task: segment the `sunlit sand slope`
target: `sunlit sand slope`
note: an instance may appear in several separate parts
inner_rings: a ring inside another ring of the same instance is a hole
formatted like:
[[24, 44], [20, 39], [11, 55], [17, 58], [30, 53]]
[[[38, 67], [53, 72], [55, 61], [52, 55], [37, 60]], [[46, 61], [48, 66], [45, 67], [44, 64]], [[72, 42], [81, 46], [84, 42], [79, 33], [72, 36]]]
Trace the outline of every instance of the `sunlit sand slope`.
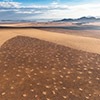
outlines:
[[6, 41], [11, 38], [16, 36], [18, 35], [11, 30], [10, 30], [2, 29], [4, 30], [0, 29], [0, 46]]
[[69, 47], [80, 50], [89, 52], [98, 53], [100, 54], [100, 40], [95, 38], [85, 37], [73, 35], [63, 34], [54, 32], [50, 32], [34, 29], [9, 29], [5, 30], [5, 28], [3, 31], [3, 28], [0, 32], [0, 44], [3, 44], [4, 42], [12, 37], [19, 35], [27, 36], [40, 39], [43, 40], [44, 40], [56, 43], [64, 46]]
[[19, 36], [9, 40], [2, 45], [0, 49], [0, 100], [100, 100], [100, 55], [96, 54], [89, 53], [76, 50], [66, 47], [37, 39], [28, 37]]

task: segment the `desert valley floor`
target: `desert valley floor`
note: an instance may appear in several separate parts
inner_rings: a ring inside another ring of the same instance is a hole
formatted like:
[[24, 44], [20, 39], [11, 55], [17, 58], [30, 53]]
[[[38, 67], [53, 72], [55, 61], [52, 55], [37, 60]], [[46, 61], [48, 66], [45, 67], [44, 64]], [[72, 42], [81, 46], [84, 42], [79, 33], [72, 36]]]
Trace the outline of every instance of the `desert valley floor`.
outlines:
[[100, 39], [92, 36], [83, 36], [74, 34], [65, 34], [36, 29], [0, 29], [0, 100], [100, 100]]

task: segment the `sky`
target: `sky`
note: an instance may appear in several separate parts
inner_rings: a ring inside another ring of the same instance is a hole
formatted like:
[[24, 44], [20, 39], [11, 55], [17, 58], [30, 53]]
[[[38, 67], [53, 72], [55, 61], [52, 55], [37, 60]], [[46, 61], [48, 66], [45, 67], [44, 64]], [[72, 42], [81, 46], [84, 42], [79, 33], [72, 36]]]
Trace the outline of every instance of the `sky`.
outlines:
[[84, 16], [89, 16], [100, 17], [100, 0], [0, 0], [0, 20], [26, 20], [43, 19], [55, 19], [72, 18], [78, 18]]

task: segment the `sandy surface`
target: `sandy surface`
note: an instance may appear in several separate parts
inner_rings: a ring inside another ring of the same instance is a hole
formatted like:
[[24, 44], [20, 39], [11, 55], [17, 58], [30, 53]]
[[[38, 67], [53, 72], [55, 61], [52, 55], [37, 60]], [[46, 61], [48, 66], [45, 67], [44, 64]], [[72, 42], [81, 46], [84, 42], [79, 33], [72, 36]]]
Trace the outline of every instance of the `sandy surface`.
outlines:
[[23, 36], [19, 36], [11, 39], [5, 42], [0, 48], [0, 100], [100, 100], [100, 55], [76, 50], [63, 46], [37, 39]]
[[11, 38], [16, 36], [19, 35], [13, 32], [14, 31], [4, 29], [0, 29], [0, 46], [6, 41]]
[[100, 26], [100, 22], [96, 22], [92, 23], [87, 23], [84, 25], [93, 25]]
[[100, 30], [74, 30], [66, 29], [52, 28], [41, 28], [41, 30], [53, 32], [66, 34], [73, 35], [75, 35], [85, 37], [89, 37], [93, 38], [100, 39]]
[[0, 23], [0, 26], [6, 26], [19, 27], [44, 27], [42, 26], [46, 27], [53, 26], [51, 27], [55, 26], [53, 27], [58, 26], [78, 26], [74, 24], [73, 25], [74, 21], [73, 23], [71, 22], [28, 22], [24, 23], [9, 23], [11, 24], [7, 23], [6, 24], [4, 23]]
[[33, 37], [36, 38], [43, 40], [48, 41], [59, 44], [64, 46], [69, 47], [76, 49], [85, 51], [89, 52], [98, 53], [100, 54], [100, 40], [95, 38], [87, 37], [72, 35], [66, 34], [62, 34], [54, 32], [50, 32], [34, 29], [0, 29], [0, 45], [1, 45], [7, 40], [18, 35], [27, 36]]
[[[23, 28], [25, 29], [0, 29], [0, 100], [100, 100], [100, 45], [100, 38], [99, 31], [93, 30], [92, 31], [88, 30], [81, 31], [77, 30], [60, 30], [56, 29], [52, 30], [27, 29]], [[21, 26], [25, 25], [24, 22], [23, 24], [19, 24], [19, 26]]]

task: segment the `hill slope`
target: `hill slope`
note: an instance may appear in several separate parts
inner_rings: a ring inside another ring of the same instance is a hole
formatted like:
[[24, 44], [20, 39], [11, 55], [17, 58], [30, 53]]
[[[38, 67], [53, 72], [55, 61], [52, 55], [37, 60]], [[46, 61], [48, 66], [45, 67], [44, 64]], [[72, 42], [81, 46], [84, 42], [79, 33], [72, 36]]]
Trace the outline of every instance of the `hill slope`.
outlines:
[[23, 36], [18, 36], [9, 40], [2, 45], [0, 49], [0, 99], [3, 100], [99, 100], [100, 98], [100, 88], [100, 55], [96, 54], [89, 53], [77, 50], [76, 50], [66, 47], [52, 43], [37, 39]]

